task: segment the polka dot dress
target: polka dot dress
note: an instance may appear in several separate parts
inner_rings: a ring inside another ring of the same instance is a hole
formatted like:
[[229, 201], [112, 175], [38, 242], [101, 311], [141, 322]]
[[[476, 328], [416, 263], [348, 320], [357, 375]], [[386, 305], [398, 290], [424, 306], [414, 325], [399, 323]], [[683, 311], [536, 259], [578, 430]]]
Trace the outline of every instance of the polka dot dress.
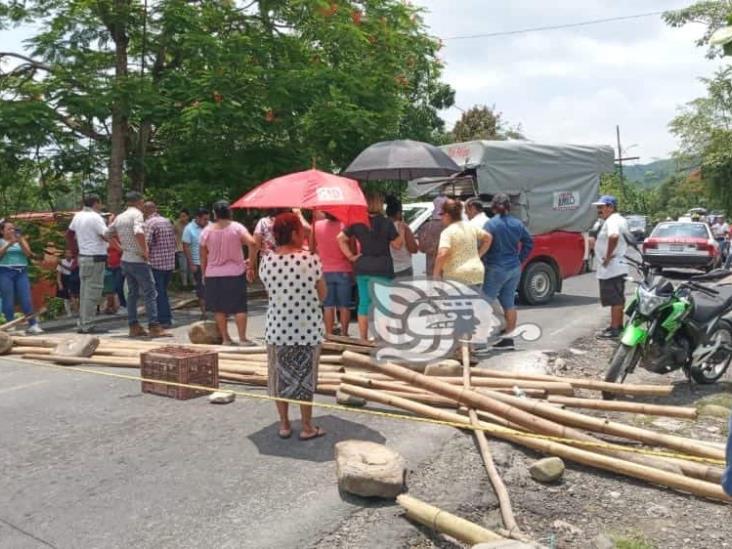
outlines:
[[316, 286], [322, 275], [322, 268], [319, 256], [303, 251], [295, 253], [279, 255], [275, 253], [266, 255], [263, 259], [259, 271], [259, 275], [268, 293], [269, 304], [266, 316], [265, 339], [269, 345], [319, 345], [324, 337], [324, 330], [321, 305]]

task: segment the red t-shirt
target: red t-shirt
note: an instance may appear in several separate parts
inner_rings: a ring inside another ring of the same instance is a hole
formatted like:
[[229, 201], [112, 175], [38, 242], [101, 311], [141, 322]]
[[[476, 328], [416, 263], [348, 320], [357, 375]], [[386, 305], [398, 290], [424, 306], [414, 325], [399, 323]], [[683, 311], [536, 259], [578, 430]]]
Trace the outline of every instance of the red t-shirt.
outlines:
[[317, 245], [317, 250], [320, 257], [324, 273], [335, 272], [342, 272], [351, 273], [353, 269], [351, 262], [345, 256], [338, 245], [337, 236], [344, 228], [342, 222], [323, 219], [315, 222], [314, 227], [315, 238]]
[[121, 251], [113, 246], [109, 246], [108, 251], [107, 264], [109, 268], [119, 268], [121, 265]]

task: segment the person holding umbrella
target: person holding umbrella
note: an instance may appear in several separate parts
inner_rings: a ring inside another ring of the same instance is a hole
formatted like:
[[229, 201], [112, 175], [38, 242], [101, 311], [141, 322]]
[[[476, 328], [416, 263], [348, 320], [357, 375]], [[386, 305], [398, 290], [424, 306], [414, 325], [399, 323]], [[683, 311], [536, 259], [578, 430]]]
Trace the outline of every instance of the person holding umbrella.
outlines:
[[[317, 255], [303, 249], [306, 240], [305, 231], [299, 216], [293, 213], [283, 213], [275, 216], [273, 229], [276, 247], [273, 252], [264, 256], [260, 266], [259, 275], [267, 291], [269, 302], [266, 318], [265, 339], [267, 344], [268, 366], [268, 392], [270, 396], [311, 402], [317, 385], [320, 348], [324, 336], [321, 302], [326, 296], [327, 291], [320, 260]], [[299, 436], [300, 440], [308, 440], [326, 435], [325, 430], [312, 424], [312, 406], [300, 405], [302, 430]], [[280, 438], [289, 438], [292, 434], [287, 402], [277, 401], [276, 405], [280, 421], [278, 434]]]
[[[372, 193], [366, 196], [369, 219], [369, 224], [361, 223], [354, 224], [338, 234], [337, 239], [342, 252], [354, 265], [358, 294], [358, 306], [357, 310], [359, 333], [361, 339], [366, 340], [368, 336], [368, 317], [371, 306], [371, 297], [369, 289], [372, 282], [390, 282], [394, 277], [394, 267], [390, 248], [401, 248], [403, 240], [392, 221], [384, 216], [384, 199], [382, 194]], [[351, 250], [349, 244], [352, 237], [359, 243], [360, 253], [354, 254]]]

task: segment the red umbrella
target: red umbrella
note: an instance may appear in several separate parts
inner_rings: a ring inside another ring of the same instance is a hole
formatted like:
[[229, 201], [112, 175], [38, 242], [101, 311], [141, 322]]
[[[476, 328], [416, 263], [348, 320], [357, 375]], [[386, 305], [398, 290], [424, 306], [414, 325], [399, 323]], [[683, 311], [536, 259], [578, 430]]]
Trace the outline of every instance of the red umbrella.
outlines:
[[231, 208], [255, 208], [259, 209], [280, 208], [298, 208], [320, 210], [331, 214], [347, 225], [358, 223], [368, 224], [368, 213], [366, 200], [356, 180], [350, 179], [312, 169], [279, 177], [260, 184], [233, 203]]

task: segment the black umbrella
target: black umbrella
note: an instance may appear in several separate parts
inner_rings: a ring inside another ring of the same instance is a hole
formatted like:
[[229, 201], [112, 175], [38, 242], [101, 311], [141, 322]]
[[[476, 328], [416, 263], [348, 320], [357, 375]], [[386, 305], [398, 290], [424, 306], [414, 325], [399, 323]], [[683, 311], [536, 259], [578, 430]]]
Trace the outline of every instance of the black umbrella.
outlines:
[[357, 158], [351, 163], [342, 175], [363, 181], [390, 180], [409, 181], [417, 178], [426, 177], [448, 176], [460, 172], [460, 168], [444, 151], [430, 144], [411, 140], [396, 140], [376, 143], [370, 146], [359, 154]]

